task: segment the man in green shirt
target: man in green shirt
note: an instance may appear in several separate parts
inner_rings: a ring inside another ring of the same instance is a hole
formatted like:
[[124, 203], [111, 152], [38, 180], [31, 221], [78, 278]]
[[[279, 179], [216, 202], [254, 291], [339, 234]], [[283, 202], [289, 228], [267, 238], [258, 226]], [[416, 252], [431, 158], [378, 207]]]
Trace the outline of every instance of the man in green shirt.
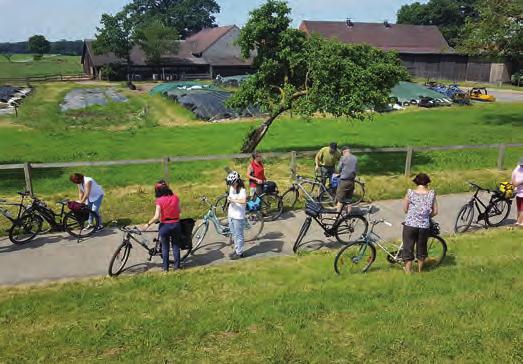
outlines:
[[316, 154], [315, 161], [315, 166], [316, 174], [321, 176], [321, 182], [325, 185], [328, 178], [329, 182], [331, 177], [335, 172], [335, 169], [341, 157], [341, 153], [337, 149], [337, 143], [333, 142], [328, 146], [324, 147]]

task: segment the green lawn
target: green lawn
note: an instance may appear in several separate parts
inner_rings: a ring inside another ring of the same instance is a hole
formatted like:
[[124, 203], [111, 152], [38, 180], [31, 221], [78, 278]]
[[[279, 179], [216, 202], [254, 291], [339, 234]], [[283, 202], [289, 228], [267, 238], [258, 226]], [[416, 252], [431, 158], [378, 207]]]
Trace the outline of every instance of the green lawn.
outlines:
[[332, 267], [335, 252], [241, 262], [162, 275], [153, 273], [118, 279], [101, 278], [80, 282], [21, 288], [5, 288], [0, 291], [1, 357], [4, 362], [115, 362], [273, 363], [426, 362], [521, 363], [523, 359], [523, 318], [521, 314], [523, 281], [523, 230], [503, 229], [449, 238], [449, 255], [443, 266], [430, 272], [406, 276], [398, 266], [390, 267], [381, 254], [373, 269], [366, 275], [355, 275], [347, 279], [336, 276]]
[[79, 59], [82, 58], [78, 56], [46, 55], [41, 61], [34, 61], [31, 54], [21, 54], [19, 55], [15, 55], [10, 63], [3, 57], [0, 57], [0, 78], [15, 78], [35, 76], [52, 75], [63, 74], [61, 75], [79, 74], [83, 73], [83, 69]]

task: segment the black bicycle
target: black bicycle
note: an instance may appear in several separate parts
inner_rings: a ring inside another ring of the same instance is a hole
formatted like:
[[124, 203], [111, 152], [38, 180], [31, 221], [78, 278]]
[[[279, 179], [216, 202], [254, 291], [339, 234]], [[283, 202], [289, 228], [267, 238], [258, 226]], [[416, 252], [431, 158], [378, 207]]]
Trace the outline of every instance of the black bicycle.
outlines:
[[[27, 209], [23, 216], [37, 216], [41, 218], [43, 222], [47, 223], [50, 231], [59, 232], [66, 232], [79, 240], [93, 235], [99, 229], [99, 217], [97, 213], [86, 208], [80, 211], [72, 211], [66, 212], [65, 208], [70, 200], [64, 199], [56, 203], [61, 206], [59, 214], [54, 211], [43, 201], [33, 196], [31, 205]], [[37, 234], [42, 232], [42, 225], [40, 225]]]
[[329, 210], [324, 208], [317, 202], [307, 202], [305, 212], [307, 216], [301, 228], [293, 248], [295, 254], [303, 244], [303, 240], [308, 231], [314, 219], [323, 230], [326, 237], [335, 237], [339, 243], [345, 245], [350, 243], [367, 233], [368, 227], [368, 221], [364, 216], [368, 210], [356, 207], [352, 207], [350, 214], [346, 214], [343, 210], [339, 211]]
[[[136, 227], [130, 228], [125, 226], [120, 228], [123, 233], [123, 238], [122, 242], [118, 247], [111, 258], [109, 265], [108, 272], [109, 276], [118, 276], [123, 270], [129, 258], [131, 250], [133, 247], [133, 242], [137, 243], [147, 251], [149, 255], [147, 260], [150, 261], [155, 256], [162, 257], [162, 251], [159, 234], [152, 240], [153, 244], [149, 246], [149, 241], [143, 236], [143, 232]], [[182, 226], [182, 231], [184, 227], [187, 231], [188, 238], [183, 238], [184, 234], [183, 232], [182, 234], [180, 262], [182, 262], [192, 253], [192, 236], [191, 236], [195, 221], [191, 219], [186, 219]], [[189, 229], [186, 225], [190, 225]]]
[[10, 241], [14, 244], [23, 244], [29, 242], [37, 235], [41, 228], [44, 220], [39, 216], [33, 215], [27, 215], [26, 212], [27, 208], [24, 203], [25, 199], [29, 196], [29, 192], [17, 192], [21, 197], [21, 201], [18, 203], [12, 203], [0, 198], [0, 213], [11, 222], [11, 227], [7, 230]]
[[[455, 223], [454, 230], [457, 233], [462, 233], [467, 231], [471, 226], [475, 216], [475, 210], [478, 213], [476, 223], [483, 222], [485, 227], [496, 227], [501, 225], [509, 215], [511, 208], [512, 200], [507, 198], [499, 191], [487, 189], [480, 186], [472, 182], [468, 182], [471, 187], [476, 190], [470, 200], [459, 210]], [[490, 194], [490, 199], [487, 205], [481, 201], [478, 195], [481, 191]]]

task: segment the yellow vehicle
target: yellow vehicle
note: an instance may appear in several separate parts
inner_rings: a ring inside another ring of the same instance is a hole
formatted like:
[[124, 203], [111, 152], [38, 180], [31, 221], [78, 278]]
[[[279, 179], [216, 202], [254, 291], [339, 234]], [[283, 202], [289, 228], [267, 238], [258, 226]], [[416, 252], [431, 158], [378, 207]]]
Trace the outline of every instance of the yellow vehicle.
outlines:
[[493, 102], [497, 99], [492, 95], [489, 95], [486, 89], [487, 88], [472, 88], [469, 92], [470, 99], [472, 100], [488, 102]]

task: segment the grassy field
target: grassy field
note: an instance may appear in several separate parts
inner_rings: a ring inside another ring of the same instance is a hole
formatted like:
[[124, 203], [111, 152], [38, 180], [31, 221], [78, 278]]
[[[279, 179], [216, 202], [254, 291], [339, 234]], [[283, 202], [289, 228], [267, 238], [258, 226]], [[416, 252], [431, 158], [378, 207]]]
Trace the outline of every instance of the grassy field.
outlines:
[[371, 271], [364, 275], [355, 275], [347, 279], [336, 276], [332, 267], [334, 252], [242, 262], [161, 275], [154, 273], [117, 279], [101, 278], [80, 282], [21, 288], [6, 288], [0, 291], [0, 322], [4, 328], [0, 333], [2, 362], [122, 362], [267, 363], [430, 362], [521, 363], [523, 359], [522, 279], [523, 269], [523, 230], [502, 229], [448, 238], [449, 254], [443, 266], [433, 271], [406, 276], [398, 266], [390, 267], [381, 255]]
[[80, 74], [84, 72], [78, 56], [46, 55], [43, 59], [36, 61], [32, 60], [32, 55], [26, 54], [20, 54], [13, 57], [11, 62], [8, 62], [4, 57], [0, 57], [0, 78], [13, 78], [48, 75], [55, 75], [60, 74], [64, 75], [75, 74]]
[[[67, 91], [73, 88], [95, 86], [73, 83], [39, 85], [32, 96], [22, 104], [19, 117], [0, 117], [0, 138], [2, 145], [0, 163], [80, 161], [157, 158], [164, 156], [238, 153], [243, 138], [256, 121], [210, 124], [195, 120], [192, 114], [164, 98], [129, 91], [119, 84], [95, 83], [96, 87], [113, 86], [130, 98], [128, 103], [92, 107], [84, 110], [60, 113], [59, 105]], [[364, 122], [321, 118], [306, 120], [286, 116], [276, 121], [261, 146], [261, 151], [315, 150], [333, 140], [356, 147], [374, 147], [498, 143], [523, 142], [523, 104], [490, 104], [463, 108], [457, 107], [434, 110], [416, 110], [381, 115]], [[432, 175], [437, 193], [468, 191], [466, 181], [471, 180], [493, 187], [499, 182], [510, 178], [510, 170], [494, 171], [498, 150], [468, 150], [470, 151], [415, 153], [413, 172], [424, 171]], [[159, 164], [123, 167], [99, 168], [81, 168], [82, 172], [95, 177], [108, 192], [104, 208], [106, 218], [129, 218], [135, 222], [142, 222], [148, 215], [152, 202], [150, 185], [163, 176], [163, 167]], [[247, 161], [236, 161], [177, 163], [171, 165], [170, 175], [174, 188], [181, 194], [186, 215], [197, 216], [203, 212], [203, 207], [197, 201], [197, 197], [203, 195], [216, 196], [223, 192], [223, 167], [228, 166], [244, 172]], [[402, 176], [405, 160], [405, 153], [359, 155], [360, 174], [367, 183], [368, 197], [372, 200], [401, 197], [411, 182]], [[65, 197], [74, 197], [74, 188], [68, 181], [68, 175], [76, 170], [70, 169], [34, 170], [34, 191], [50, 202]], [[4, 197], [11, 197], [24, 186], [23, 171], [0, 171], [0, 194]], [[289, 184], [289, 159], [267, 161], [267, 175], [278, 182], [283, 191]], [[507, 150], [506, 167], [511, 169], [523, 152], [523, 148]], [[312, 159], [299, 159], [299, 173], [310, 176], [313, 166]]]

